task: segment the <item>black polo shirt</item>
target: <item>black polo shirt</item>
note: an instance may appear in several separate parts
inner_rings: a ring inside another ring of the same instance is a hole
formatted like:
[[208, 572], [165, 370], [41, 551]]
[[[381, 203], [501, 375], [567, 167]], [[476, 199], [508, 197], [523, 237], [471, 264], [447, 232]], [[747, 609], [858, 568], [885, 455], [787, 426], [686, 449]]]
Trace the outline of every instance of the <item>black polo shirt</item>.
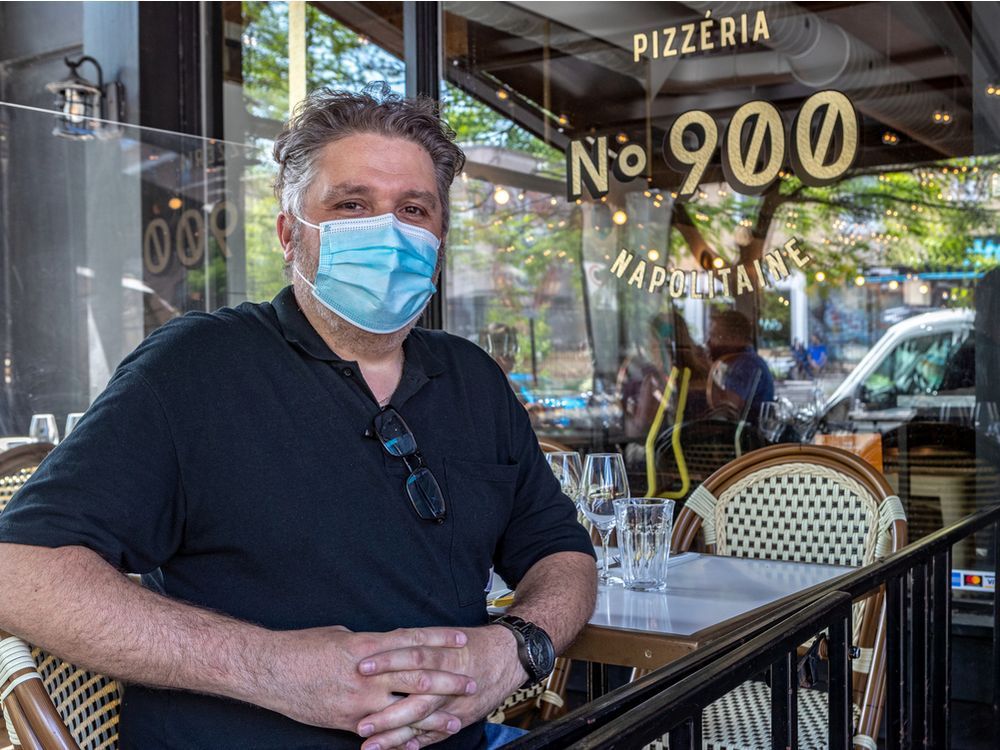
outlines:
[[[447, 518], [441, 525], [418, 518], [403, 489], [408, 470], [365, 433], [379, 409], [356, 364], [336, 357], [310, 325], [287, 287], [272, 302], [186, 315], [154, 331], [118, 368], [107, 388], [0, 517], [0, 541], [46, 546], [84, 545], [122, 570], [137, 572], [168, 595], [277, 630], [342, 625], [354, 631], [385, 631], [400, 627], [482, 625], [488, 621], [484, 602], [491, 566], [513, 586], [538, 559], [559, 551], [593, 552], [592, 545], [544, 460], [523, 407], [518, 403], [499, 367], [474, 344], [443, 332], [415, 329], [404, 342], [405, 369], [391, 403], [405, 418], [446, 497]], [[122, 715], [122, 748], [357, 748], [361, 740], [353, 734], [310, 727], [252, 705], [191, 693], [127, 686]], [[480, 723], [441, 743], [442, 750], [477, 747], [483, 743]]]

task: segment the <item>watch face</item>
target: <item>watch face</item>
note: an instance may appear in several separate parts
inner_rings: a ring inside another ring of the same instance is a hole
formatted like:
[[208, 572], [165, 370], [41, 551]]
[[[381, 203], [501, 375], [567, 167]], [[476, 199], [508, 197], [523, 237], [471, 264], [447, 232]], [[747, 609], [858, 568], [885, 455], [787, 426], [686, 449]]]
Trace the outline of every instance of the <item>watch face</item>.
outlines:
[[554, 650], [550, 640], [545, 633], [535, 630], [525, 641], [525, 645], [529, 658], [535, 669], [534, 679], [541, 679], [548, 675], [553, 669], [555, 660]]

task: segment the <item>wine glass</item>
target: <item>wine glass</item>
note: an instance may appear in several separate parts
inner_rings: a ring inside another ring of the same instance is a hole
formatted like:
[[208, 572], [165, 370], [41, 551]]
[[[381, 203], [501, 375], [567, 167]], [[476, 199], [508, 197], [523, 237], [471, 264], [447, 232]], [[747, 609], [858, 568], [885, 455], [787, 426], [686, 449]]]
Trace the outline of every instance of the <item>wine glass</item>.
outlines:
[[53, 414], [36, 414], [31, 417], [29, 429], [29, 436], [38, 442], [45, 442], [57, 444], [59, 440], [59, 434], [56, 419]]
[[63, 438], [68, 437], [71, 432], [75, 428], [83, 414], [79, 412], [74, 412], [68, 414], [66, 419]]
[[599, 453], [588, 455], [584, 464], [581, 501], [581, 508], [586, 516], [597, 529], [601, 537], [603, 552], [602, 570], [599, 581], [606, 584], [621, 583], [621, 579], [613, 576], [609, 573], [610, 552], [608, 547], [610, 535], [615, 525], [615, 514], [613, 502], [615, 499], [629, 497], [630, 493], [624, 461], [620, 454]]
[[560, 484], [562, 490], [579, 508], [582, 473], [582, 467], [581, 458], [579, 452], [563, 451], [545, 453], [546, 460]]

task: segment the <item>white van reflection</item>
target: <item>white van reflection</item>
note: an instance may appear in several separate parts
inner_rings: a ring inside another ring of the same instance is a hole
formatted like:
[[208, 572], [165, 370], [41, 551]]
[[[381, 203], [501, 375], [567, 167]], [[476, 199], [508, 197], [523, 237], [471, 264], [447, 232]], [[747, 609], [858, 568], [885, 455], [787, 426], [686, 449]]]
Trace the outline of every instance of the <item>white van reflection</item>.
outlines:
[[821, 432], [844, 429], [886, 432], [919, 416], [948, 421], [949, 415], [956, 416], [966, 410], [971, 413], [975, 400], [975, 311], [970, 309], [933, 311], [905, 319], [891, 327], [827, 399], [817, 426]]

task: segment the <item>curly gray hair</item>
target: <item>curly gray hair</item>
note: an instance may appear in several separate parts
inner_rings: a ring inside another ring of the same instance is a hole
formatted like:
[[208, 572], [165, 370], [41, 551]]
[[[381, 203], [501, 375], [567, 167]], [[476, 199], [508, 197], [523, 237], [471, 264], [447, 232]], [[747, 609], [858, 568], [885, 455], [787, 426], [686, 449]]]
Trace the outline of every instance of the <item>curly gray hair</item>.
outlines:
[[273, 153], [279, 168], [274, 189], [283, 211], [301, 216], [305, 193], [315, 176], [316, 155], [329, 143], [353, 134], [369, 133], [406, 139], [421, 146], [428, 152], [434, 165], [436, 182], [442, 209], [443, 231], [447, 233], [449, 221], [448, 191], [453, 181], [465, 164], [465, 155], [454, 142], [455, 132], [440, 118], [435, 101], [425, 97], [407, 99], [393, 93], [385, 81], [368, 84], [359, 94], [323, 88], [312, 93], [297, 106], [275, 141]]

